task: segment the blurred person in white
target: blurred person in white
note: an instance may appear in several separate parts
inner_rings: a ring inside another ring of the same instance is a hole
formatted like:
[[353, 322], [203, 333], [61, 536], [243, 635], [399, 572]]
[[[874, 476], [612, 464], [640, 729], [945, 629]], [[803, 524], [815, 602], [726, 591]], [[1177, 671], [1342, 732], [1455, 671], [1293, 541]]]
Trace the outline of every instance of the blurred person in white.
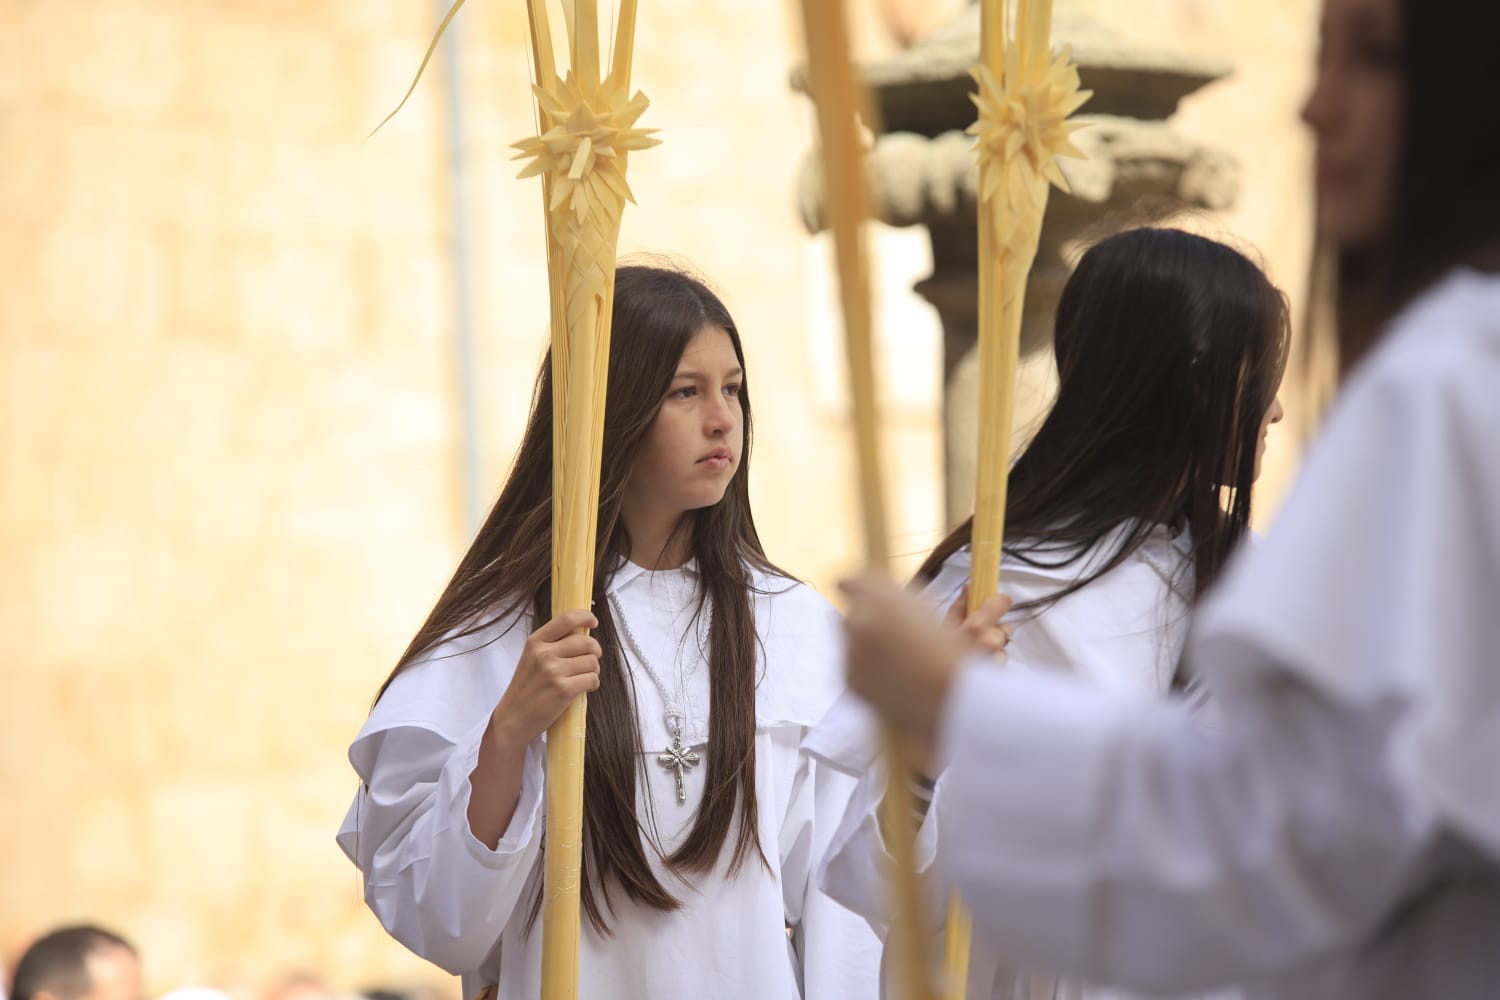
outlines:
[[79, 925], [60, 928], [48, 933], [32, 943], [18, 961], [11, 989], [12, 1000], [143, 1000], [143, 979], [138, 955], [133, 946], [121, 936], [93, 925]]
[[[1015, 637], [1005, 649], [1007, 668], [1078, 676], [1121, 700], [1152, 702], [1189, 693], [1180, 663], [1192, 611], [1249, 532], [1254, 489], [1269, 428], [1283, 417], [1278, 394], [1288, 348], [1288, 313], [1285, 298], [1250, 259], [1225, 244], [1175, 229], [1135, 228], [1104, 238], [1083, 255], [1060, 296], [1054, 338], [1059, 380], [1056, 400], [1029, 446], [1009, 471], [1001, 584], [1016, 604], [1004, 621]], [[883, 871], [889, 862], [877, 813], [886, 776], [878, 770], [866, 775], [834, 837], [821, 879], [826, 891], [885, 931], [888, 920]], [[1117, 1000], [1119, 993], [1015, 967], [979, 941], [969, 965], [968, 996], [974, 1000], [1056, 997], [1060, 1000]], [[963, 600], [971, 571], [972, 518], [959, 525], [927, 558], [913, 580], [941, 608]], [[805, 750], [849, 771], [869, 768], [858, 752], [872, 743], [848, 718], [845, 701], [804, 743]], [[925, 870], [948, 835], [947, 781], [941, 775], [912, 789], [920, 811], [917, 851]], [[934, 883], [932, 925], [941, 926], [948, 887]]]
[[1019, 962], [1129, 988], [1172, 993], [1237, 982], [1254, 996], [1316, 1000], [1474, 1000], [1500, 998], [1500, 183], [1494, 139], [1500, 130], [1500, 4], [1493, 0], [1324, 0], [1316, 84], [1303, 112], [1317, 142], [1317, 221], [1338, 281], [1333, 300], [1342, 380], [1339, 396], [1267, 538], [1241, 552], [1196, 616], [1185, 662], [1216, 698], [1222, 729], [1206, 731], [1179, 705], [1124, 704], [1073, 678], [999, 668], [959, 646], [918, 599], [874, 578], [849, 581], [850, 684], [887, 720], [945, 764], [948, 829], [937, 863], [964, 893], [982, 939]]

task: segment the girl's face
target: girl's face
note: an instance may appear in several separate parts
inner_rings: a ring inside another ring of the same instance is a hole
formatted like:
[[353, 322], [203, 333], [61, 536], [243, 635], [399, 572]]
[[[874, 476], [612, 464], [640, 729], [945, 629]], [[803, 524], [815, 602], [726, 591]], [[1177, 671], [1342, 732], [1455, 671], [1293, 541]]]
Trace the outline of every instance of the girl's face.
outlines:
[[1254, 468], [1254, 478], [1258, 480], [1261, 473], [1263, 457], [1266, 445], [1268, 432], [1271, 425], [1282, 421], [1285, 416], [1285, 411], [1278, 393], [1273, 400], [1262, 420], [1257, 445]]
[[677, 516], [685, 512], [719, 503], [739, 466], [743, 448], [743, 411], [739, 395], [744, 376], [730, 336], [718, 327], [706, 326], [690, 340], [680, 359], [666, 397], [635, 457], [625, 495], [625, 510]]
[[1316, 143], [1315, 185], [1318, 229], [1339, 248], [1358, 248], [1378, 240], [1388, 231], [1394, 195], [1403, 110], [1402, 47], [1399, 0], [1325, 0], [1315, 85], [1302, 110], [1302, 119], [1311, 127]]

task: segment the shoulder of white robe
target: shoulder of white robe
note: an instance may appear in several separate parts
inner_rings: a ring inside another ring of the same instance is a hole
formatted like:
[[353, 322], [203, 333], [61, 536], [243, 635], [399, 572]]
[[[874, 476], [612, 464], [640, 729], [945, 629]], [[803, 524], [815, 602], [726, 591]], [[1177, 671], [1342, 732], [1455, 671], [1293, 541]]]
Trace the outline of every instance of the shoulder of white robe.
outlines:
[[867, 704], [851, 693], [845, 691], [803, 741], [802, 750], [820, 762], [853, 776], [861, 776], [875, 763], [881, 751], [879, 719]]
[[762, 728], [788, 725], [811, 729], [828, 711], [843, 690], [843, 642], [841, 618], [831, 604], [810, 586], [792, 579], [752, 570], [753, 601], [757, 618], [757, 633], [762, 646], [758, 663], [757, 690], [757, 725]]
[[495, 705], [508, 684], [528, 636], [529, 614], [495, 623], [467, 636], [447, 639], [398, 675], [373, 709], [354, 741], [356, 745], [370, 736], [396, 728], [415, 728], [430, 731], [455, 744], [466, 738]]
[[1500, 760], [1500, 674], [1493, 666], [1500, 643], [1500, 395], [1500, 279], [1464, 272], [1446, 278], [1398, 317], [1382, 344], [1350, 380], [1265, 541], [1241, 557], [1201, 612], [1191, 649], [1196, 670], [1212, 683], [1217, 667], [1227, 667], [1218, 681], [1255, 683], [1266, 672], [1292, 674], [1343, 705], [1392, 711], [1391, 760], [1406, 783], [1456, 826], [1500, 856], [1500, 773], [1481, 761]]

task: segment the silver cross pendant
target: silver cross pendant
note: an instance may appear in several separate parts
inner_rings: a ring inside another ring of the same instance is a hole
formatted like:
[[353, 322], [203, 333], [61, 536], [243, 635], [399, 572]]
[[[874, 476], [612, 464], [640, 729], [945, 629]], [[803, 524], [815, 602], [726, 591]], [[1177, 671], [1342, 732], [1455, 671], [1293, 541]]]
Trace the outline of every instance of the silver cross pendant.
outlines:
[[701, 757], [689, 747], [683, 747], [679, 735], [673, 735], [671, 746], [658, 756], [658, 761], [663, 767], [675, 770], [677, 796], [680, 803], [686, 800], [684, 777], [685, 771], [700, 763]]

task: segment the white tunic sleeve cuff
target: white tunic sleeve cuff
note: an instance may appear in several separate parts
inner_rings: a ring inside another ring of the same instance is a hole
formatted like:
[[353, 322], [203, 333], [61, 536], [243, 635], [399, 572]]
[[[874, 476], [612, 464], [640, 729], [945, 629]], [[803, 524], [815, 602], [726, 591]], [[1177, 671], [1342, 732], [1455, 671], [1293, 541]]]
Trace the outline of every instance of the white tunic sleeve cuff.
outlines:
[[470, 830], [467, 813], [482, 726], [477, 726], [456, 744], [429, 730], [406, 727], [368, 734], [357, 741], [351, 754], [368, 784], [360, 790], [340, 841], [364, 875], [366, 901], [390, 933], [417, 954], [454, 973], [472, 971], [491, 950], [517, 907], [526, 905], [525, 889], [538, 863], [544, 774], [539, 741], [527, 749], [517, 810], [495, 850], [488, 849]]
[[[883, 763], [868, 772], [860, 782], [833, 837], [819, 877], [823, 890], [844, 906], [863, 917], [878, 934], [884, 935], [888, 926], [890, 902], [887, 885], [892, 856], [880, 822], [880, 810], [886, 787], [886, 770]], [[936, 815], [943, 785], [940, 779], [931, 809], [918, 831], [914, 849], [915, 866], [918, 874], [926, 877], [933, 869], [936, 858], [938, 833]], [[944, 916], [946, 891], [929, 879], [926, 884], [927, 924], [934, 928], [940, 926]]]
[[535, 838], [543, 812], [545, 784], [544, 771], [544, 743], [540, 738], [526, 747], [520, 792], [515, 811], [505, 831], [493, 851], [474, 835], [468, 821], [468, 812], [473, 790], [470, 778], [478, 763], [481, 738], [465, 743], [445, 764], [439, 783], [439, 800], [450, 803], [449, 812], [454, 828], [462, 830], [464, 843], [471, 857], [486, 868], [499, 868], [509, 865]]

